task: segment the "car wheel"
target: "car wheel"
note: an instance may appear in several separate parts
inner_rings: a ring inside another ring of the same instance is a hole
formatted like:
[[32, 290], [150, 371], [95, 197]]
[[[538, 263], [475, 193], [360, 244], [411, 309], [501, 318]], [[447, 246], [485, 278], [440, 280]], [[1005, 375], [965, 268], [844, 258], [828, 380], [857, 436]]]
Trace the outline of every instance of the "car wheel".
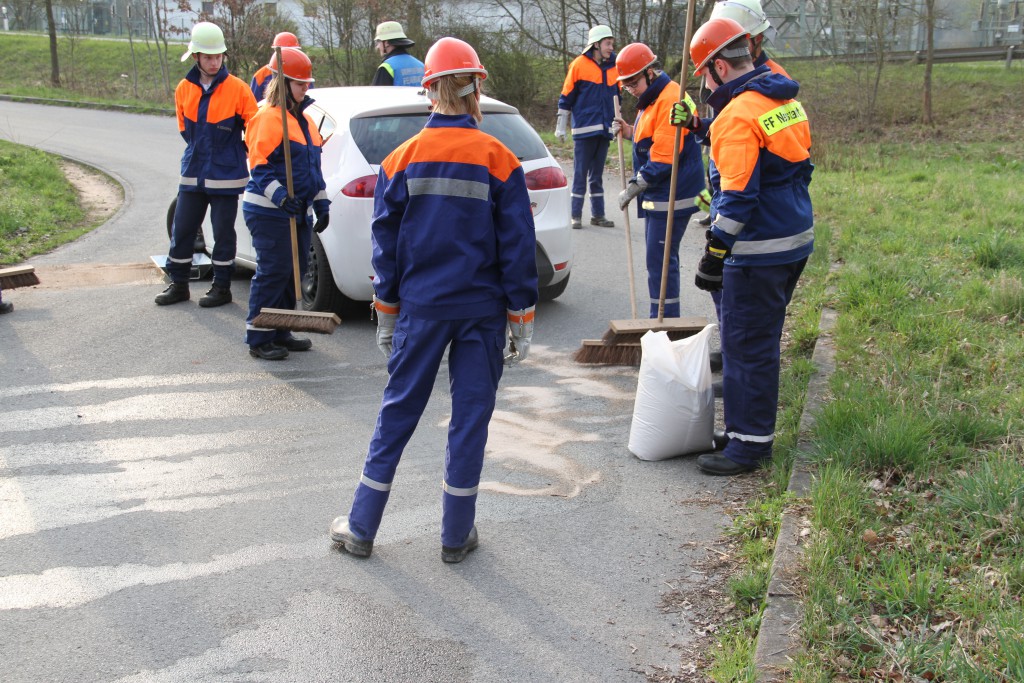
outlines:
[[338, 290], [333, 277], [333, 272], [326, 255], [326, 251], [318, 235], [314, 234], [312, 240], [307, 271], [302, 283], [303, 310], [307, 310], [337, 313], [344, 316], [350, 316], [361, 310], [368, 310], [368, 305], [348, 298]]
[[[168, 240], [172, 238], [174, 216], [176, 211], [177, 201], [178, 197], [175, 197], [170, 204], [166, 216], [166, 224]], [[194, 247], [194, 253], [206, 253], [205, 239], [201, 225], [195, 238]]]
[[557, 283], [546, 287], [539, 287], [539, 298], [543, 301], [549, 301], [557, 298], [564, 293], [568, 285], [571, 276], [566, 276], [564, 279]]

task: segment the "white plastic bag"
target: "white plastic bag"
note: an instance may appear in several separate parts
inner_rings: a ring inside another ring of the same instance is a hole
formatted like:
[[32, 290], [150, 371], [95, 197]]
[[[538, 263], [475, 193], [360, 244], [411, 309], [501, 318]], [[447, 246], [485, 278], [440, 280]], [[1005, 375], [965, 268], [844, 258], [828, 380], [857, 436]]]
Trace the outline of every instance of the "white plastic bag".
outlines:
[[641, 339], [642, 355], [633, 417], [627, 448], [638, 458], [650, 461], [661, 460], [688, 453], [709, 451], [713, 448], [714, 402], [709, 356], [710, 337], [716, 325], [710, 324], [697, 334], [679, 341], [670, 341], [666, 332], [647, 332]]

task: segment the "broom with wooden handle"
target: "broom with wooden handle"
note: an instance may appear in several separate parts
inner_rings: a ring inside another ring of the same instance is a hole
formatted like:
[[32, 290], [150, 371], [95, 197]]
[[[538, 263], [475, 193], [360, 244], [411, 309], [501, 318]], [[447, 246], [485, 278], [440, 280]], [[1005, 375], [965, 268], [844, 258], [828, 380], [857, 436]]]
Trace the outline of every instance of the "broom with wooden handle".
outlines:
[[34, 286], [40, 284], [40, 279], [35, 273], [34, 266], [19, 266], [2, 269], [0, 269], [0, 289], [14, 289], [22, 287]]
[[[269, 308], [262, 308], [252, 323], [253, 327], [261, 328], [315, 333], [332, 334], [341, 321], [335, 313], [315, 312]], [[284, 80], [284, 87], [280, 88], [282, 95], [281, 107], [283, 156], [285, 161], [286, 188], [289, 199], [294, 197], [293, 179], [289, 137], [287, 105], [289, 84]], [[302, 301], [301, 280], [299, 261], [296, 216], [289, 215], [292, 261], [296, 306], [301, 307]], [[285, 66], [281, 47], [275, 47], [279, 72], [275, 77], [285, 79]]]
[[[632, 319], [636, 319], [638, 315], [636, 300], [635, 278], [631, 236], [631, 227], [629, 215], [629, 206], [622, 210], [625, 228], [627, 262], [628, 266], [629, 289]], [[622, 189], [626, 189], [627, 184], [624, 160], [623, 135], [621, 127], [616, 137]], [[617, 121], [621, 119], [619, 96], [615, 96], [613, 101], [614, 105], [614, 114]]]
[[[576, 351], [573, 357], [576, 362], [583, 364], [639, 365], [641, 357], [640, 338], [649, 331], [664, 331], [674, 340], [690, 336], [704, 329], [708, 321], [702, 317], [664, 318], [664, 303], [666, 295], [668, 270], [670, 262], [676, 191], [678, 182], [679, 150], [682, 132], [681, 127], [676, 127], [670, 185], [669, 201], [657, 320], [648, 319], [638, 320], [634, 307], [632, 320], [612, 320], [608, 330], [601, 340], [583, 340], [581, 348]], [[687, 5], [682, 70], [680, 78], [680, 102], [684, 102], [689, 54], [689, 48], [692, 37], [696, 3], [691, 1]]]

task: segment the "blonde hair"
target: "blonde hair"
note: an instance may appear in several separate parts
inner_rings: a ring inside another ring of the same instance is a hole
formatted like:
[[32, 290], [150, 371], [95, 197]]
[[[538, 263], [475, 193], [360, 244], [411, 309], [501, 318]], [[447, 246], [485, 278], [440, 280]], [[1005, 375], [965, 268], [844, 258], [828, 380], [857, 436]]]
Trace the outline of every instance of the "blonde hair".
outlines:
[[271, 106], [279, 107], [283, 97], [287, 97], [287, 109], [294, 115], [298, 116], [298, 103], [288, 96], [287, 78], [282, 78], [275, 74], [265, 88], [264, 95], [267, 103]]
[[[481, 91], [481, 83], [473, 74], [455, 74], [441, 77], [430, 85], [430, 97], [434, 102], [434, 111], [443, 114], [468, 114], [474, 117], [478, 122], [482, 120], [483, 116], [480, 109], [477, 93]], [[476, 81], [476, 90], [460, 97], [459, 91], [472, 84]]]

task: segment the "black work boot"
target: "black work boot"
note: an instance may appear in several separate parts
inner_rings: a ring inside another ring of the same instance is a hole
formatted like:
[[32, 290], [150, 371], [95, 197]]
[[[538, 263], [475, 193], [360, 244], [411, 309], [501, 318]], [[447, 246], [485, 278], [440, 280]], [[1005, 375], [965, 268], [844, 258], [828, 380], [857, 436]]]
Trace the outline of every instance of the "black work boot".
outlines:
[[173, 282], [160, 294], [155, 299], [155, 304], [163, 306], [189, 300], [190, 296], [189, 286], [187, 282]]
[[272, 343], [268, 342], [260, 345], [250, 346], [249, 352], [251, 356], [265, 360], [282, 360], [288, 357], [289, 353], [287, 349], [275, 345]]
[[232, 302], [232, 297], [229, 286], [222, 286], [215, 283], [210, 289], [198, 302], [200, 307], [216, 307]]
[[603, 227], [614, 227], [614, 222], [610, 220], [603, 216], [592, 216], [590, 220], [590, 225], [594, 226]]
[[571, 221], [571, 225], [572, 229], [582, 229], [583, 226], [581, 217], [572, 216]]
[[469, 534], [466, 541], [463, 545], [456, 547], [451, 547], [442, 545], [442, 551], [441, 553], [443, 562], [448, 563], [460, 563], [468, 554], [468, 553], [478, 547], [478, 533], [474, 524]]
[[0, 302], [0, 314], [4, 314], [11, 313], [14, 309], [13, 304], [8, 302]]
[[330, 532], [331, 539], [347, 552], [355, 556], [365, 558], [371, 555], [373, 544], [373, 540], [365, 540], [361, 539], [354, 534], [349, 527], [347, 516], [339, 516], [331, 523]]
[[749, 472], [758, 469], [759, 465], [755, 464], [741, 464], [729, 459], [726, 457], [717, 453], [706, 453], [698, 456], [697, 461], [697, 467], [703, 473], [715, 476], [732, 476]]
[[712, 373], [720, 372], [723, 367], [723, 361], [722, 354], [719, 350], [718, 352], [709, 352], [709, 358], [710, 368]]

